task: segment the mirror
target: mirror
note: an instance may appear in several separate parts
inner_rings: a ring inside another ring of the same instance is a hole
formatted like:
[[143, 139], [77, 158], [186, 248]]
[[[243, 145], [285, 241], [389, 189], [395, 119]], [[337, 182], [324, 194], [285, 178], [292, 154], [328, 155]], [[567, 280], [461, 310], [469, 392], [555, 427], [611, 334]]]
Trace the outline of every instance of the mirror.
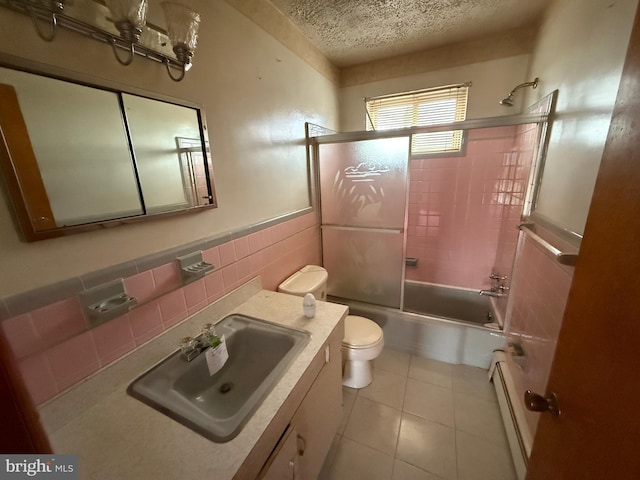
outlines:
[[76, 83], [8, 68], [0, 67], [0, 127], [3, 137], [0, 146], [0, 162], [7, 186], [25, 237], [29, 241], [80, 232], [107, 224], [143, 219], [169, 213], [199, 210], [216, 205], [202, 111], [198, 108], [155, 99], [140, 95]]

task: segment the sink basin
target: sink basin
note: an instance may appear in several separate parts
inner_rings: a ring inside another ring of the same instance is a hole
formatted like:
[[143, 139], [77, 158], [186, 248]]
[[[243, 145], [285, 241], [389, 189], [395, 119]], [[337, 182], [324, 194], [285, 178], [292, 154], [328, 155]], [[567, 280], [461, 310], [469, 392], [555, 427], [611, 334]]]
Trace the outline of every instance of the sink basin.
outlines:
[[226, 442], [235, 437], [310, 339], [309, 333], [238, 314], [233, 314], [226, 317], [215, 326], [218, 336], [225, 336], [229, 357], [222, 369], [212, 376], [209, 375], [204, 352], [190, 362], [186, 361], [179, 350], [133, 381], [127, 389], [128, 394], [134, 397], [215, 442]]

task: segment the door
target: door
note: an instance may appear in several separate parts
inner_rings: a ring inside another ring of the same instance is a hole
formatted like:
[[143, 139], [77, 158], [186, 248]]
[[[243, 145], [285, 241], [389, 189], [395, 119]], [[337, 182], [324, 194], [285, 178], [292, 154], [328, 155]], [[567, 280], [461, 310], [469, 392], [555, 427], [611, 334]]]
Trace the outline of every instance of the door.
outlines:
[[637, 14], [610, 129], [593, 196], [579, 258], [577, 263], [546, 392], [557, 393], [561, 416], [541, 415], [534, 442], [528, 472], [528, 480], [578, 479], [583, 480], [640, 479], [640, 378], [637, 365], [640, 354], [640, 132], [640, 26]]
[[284, 434], [282, 439], [279, 442], [263, 470], [259, 476], [259, 480], [293, 480], [300, 479], [299, 470], [298, 435], [294, 427], [289, 427], [288, 431]]
[[322, 230], [323, 263], [329, 274], [328, 287], [329, 295], [396, 308], [400, 308], [404, 262], [404, 232], [407, 189], [407, 175], [409, 148], [409, 136], [404, 137], [375, 139], [336, 143], [324, 143], [319, 145], [319, 165]]

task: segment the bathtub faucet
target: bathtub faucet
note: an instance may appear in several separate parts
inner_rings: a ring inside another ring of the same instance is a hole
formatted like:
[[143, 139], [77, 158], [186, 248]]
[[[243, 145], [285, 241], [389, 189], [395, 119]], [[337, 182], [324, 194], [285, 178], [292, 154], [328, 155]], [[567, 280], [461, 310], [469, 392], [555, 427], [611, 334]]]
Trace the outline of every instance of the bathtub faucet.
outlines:
[[497, 288], [492, 288], [489, 290], [480, 290], [479, 293], [481, 295], [493, 297], [501, 297], [505, 294], [499, 292]]
[[504, 296], [509, 289], [509, 287], [505, 286], [505, 282], [509, 277], [506, 275], [502, 275], [498, 273], [491, 273], [489, 277], [492, 281], [492, 287], [488, 290], [480, 290], [478, 294], [482, 295], [494, 297], [500, 297]]

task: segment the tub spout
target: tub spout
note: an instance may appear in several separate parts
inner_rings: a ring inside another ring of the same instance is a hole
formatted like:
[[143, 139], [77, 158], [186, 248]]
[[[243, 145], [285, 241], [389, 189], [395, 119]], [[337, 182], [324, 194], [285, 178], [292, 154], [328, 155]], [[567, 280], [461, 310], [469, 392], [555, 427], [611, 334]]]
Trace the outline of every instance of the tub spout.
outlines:
[[493, 289], [489, 290], [480, 290], [479, 293], [481, 295], [493, 297], [501, 297], [504, 295], [503, 294]]

